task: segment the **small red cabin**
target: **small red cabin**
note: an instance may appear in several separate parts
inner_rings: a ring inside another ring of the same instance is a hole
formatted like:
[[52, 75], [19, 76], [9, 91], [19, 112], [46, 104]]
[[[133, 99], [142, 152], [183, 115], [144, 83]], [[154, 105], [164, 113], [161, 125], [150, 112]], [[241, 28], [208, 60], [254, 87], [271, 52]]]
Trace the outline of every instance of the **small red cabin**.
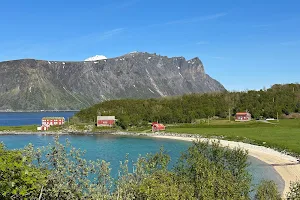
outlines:
[[97, 116], [97, 127], [112, 127], [115, 123], [116, 121], [115, 116]]
[[247, 112], [240, 112], [236, 113], [235, 117], [235, 121], [250, 121], [251, 119], [251, 114]]
[[41, 125], [43, 126], [37, 127], [38, 132], [39, 131], [45, 131], [49, 130], [50, 125], [46, 124]]
[[165, 126], [164, 125], [157, 122], [153, 122], [152, 125], [152, 132], [162, 131], [165, 130]]

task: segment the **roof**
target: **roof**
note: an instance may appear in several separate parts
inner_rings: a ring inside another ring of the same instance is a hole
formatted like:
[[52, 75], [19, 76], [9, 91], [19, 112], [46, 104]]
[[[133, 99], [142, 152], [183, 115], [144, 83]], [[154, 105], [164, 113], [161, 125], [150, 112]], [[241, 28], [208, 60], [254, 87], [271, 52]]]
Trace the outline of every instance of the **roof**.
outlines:
[[246, 115], [251, 113], [245, 112], [239, 112], [235, 114], [238, 115]]
[[166, 127], [162, 124], [159, 124], [157, 123], [152, 125], [158, 128], [162, 128]]
[[45, 119], [49, 120], [50, 118], [50, 120], [57, 119], [66, 119], [63, 117], [43, 117], [42, 120], [46, 120]]
[[116, 120], [115, 117], [116, 116], [97, 116], [97, 120]]
[[41, 127], [50, 127], [50, 125], [48, 124], [42, 124]]

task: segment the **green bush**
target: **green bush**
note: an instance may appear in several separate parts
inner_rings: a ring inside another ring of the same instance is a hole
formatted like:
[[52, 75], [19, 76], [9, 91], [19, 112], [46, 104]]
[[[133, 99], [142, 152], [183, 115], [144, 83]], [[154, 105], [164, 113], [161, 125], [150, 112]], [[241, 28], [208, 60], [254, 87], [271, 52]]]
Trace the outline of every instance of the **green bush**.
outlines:
[[37, 198], [42, 190], [46, 183], [46, 179], [47, 171], [36, 168], [31, 162], [31, 158], [24, 155], [22, 151], [12, 150], [6, 150], [3, 144], [0, 144], [0, 199], [16, 199]]
[[298, 181], [299, 182], [295, 182], [291, 183], [290, 187], [290, 191], [287, 195], [287, 199], [292, 200], [299, 200], [300, 198], [300, 182]]
[[274, 183], [276, 182], [264, 180], [259, 185], [256, 192], [255, 197], [256, 200], [280, 200], [281, 198], [279, 193], [277, 189], [277, 185]]

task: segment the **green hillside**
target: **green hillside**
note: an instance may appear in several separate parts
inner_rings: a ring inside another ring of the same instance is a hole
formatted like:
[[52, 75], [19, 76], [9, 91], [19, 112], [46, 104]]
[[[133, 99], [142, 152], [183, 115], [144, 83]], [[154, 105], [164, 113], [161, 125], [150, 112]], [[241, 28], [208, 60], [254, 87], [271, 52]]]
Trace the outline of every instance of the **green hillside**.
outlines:
[[94, 122], [97, 115], [115, 115], [121, 124], [138, 126], [153, 121], [157, 121], [168, 124], [177, 123], [190, 123], [202, 118], [214, 117], [225, 118], [229, 116], [233, 116], [236, 112], [248, 110], [254, 118], [266, 117], [276, 118], [278, 113], [280, 118], [288, 117], [292, 114], [297, 117], [300, 111], [300, 84], [288, 84], [286, 85], [275, 85], [268, 89], [257, 91], [231, 92], [227, 92], [200, 94], [192, 94], [181, 96], [142, 100], [129, 99], [106, 101], [83, 110], [76, 114], [76, 117], [80, 119], [83, 122]]

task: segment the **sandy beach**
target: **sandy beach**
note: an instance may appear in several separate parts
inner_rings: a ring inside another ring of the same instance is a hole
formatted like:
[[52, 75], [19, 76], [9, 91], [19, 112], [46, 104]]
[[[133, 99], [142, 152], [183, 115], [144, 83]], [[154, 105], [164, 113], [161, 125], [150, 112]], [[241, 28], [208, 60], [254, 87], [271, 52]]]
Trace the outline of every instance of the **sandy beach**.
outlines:
[[[272, 165], [277, 172], [281, 176], [285, 183], [284, 189], [282, 198], [283, 196], [284, 198], [289, 190], [290, 183], [295, 181], [300, 180], [300, 164], [295, 157], [289, 156], [269, 148], [238, 142], [222, 140], [219, 140], [222, 146], [228, 146], [229, 148], [233, 148], [237, 147], [248, 151], [249, 155], [254, 157], [268, 164]], [[172, 139], [188, 141], [193, 141], [197, 140], [197, 138], [183, 137], [174, 136], [160, 135], [152, 135], [152, 137], [168, 139]], [[198, 139], [201, 141], [207, 140], [208, 139], [202, 138]], [[210, 139], [211, 142], [214, 139]]]

